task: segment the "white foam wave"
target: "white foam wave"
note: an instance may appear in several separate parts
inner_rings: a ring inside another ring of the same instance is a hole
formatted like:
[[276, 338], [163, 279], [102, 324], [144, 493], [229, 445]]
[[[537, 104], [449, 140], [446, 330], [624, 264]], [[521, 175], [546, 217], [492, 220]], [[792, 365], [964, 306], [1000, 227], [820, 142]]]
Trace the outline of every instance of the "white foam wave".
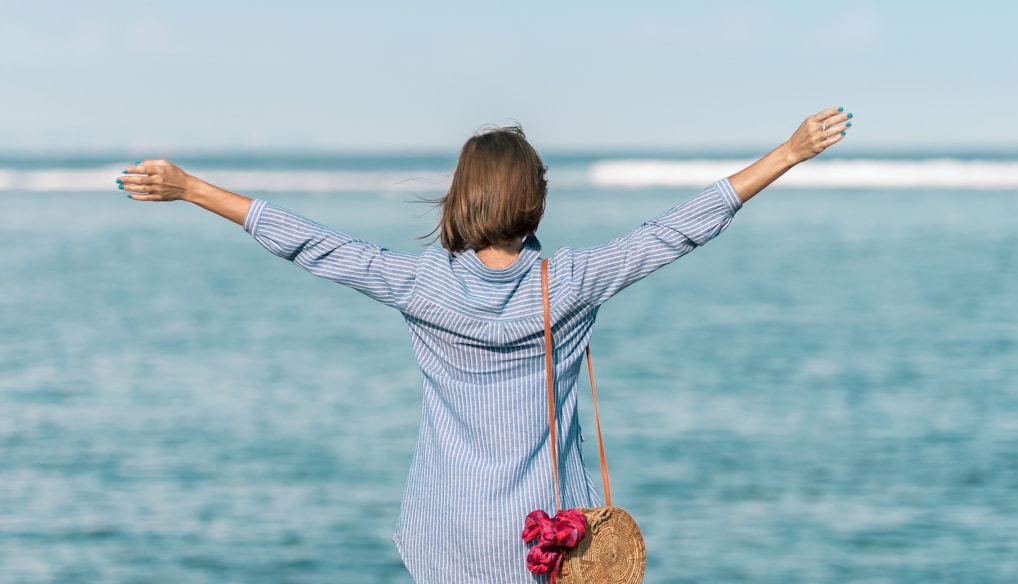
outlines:
[[434, 173], [335, 171], [212, 171], [203, 174], [203, 178], [216, 184], [229, 185], [231, 189], [257, 191], [288, 192], [347, 192], [356, 191], [411, 192], [447, 190], [451, 182], [451, 175]]
[[72, 170], [68, 169], [24, 170], [0, 169], [0, 191], [21, 191], [44, 192], [79, 191], [90, 191], [109, 190], [112, 184], [115, 189], [114, 179], [119, 175], [119, 170], [105, 169]]
[[[201, 178], [233, 190], [244, 192], [424, 192], [447, 190], [451, 179], [448, 175], [439, 173], [403, 172], [310, 171], [213, 170], [197, 173]], [[74, 170], [62, 169], [25, 170], [0, 169], [0, 191], [59, 192], [95, 192], [116, 190], [115, 180], [121, 176], [119, 168]]]
[[[854, 188], [1018, 189], [1018, 160], [986, 161], [942, 158], [921, 160], [840, 159], [811, 161], [792, 170], [778, 181], [785, 187]], [[341, 193], [345, 192], [412, 193], [444, 192], [450, 185], [451, 173], [388, 170], [384, 171], [258, 170], [219, 169], [198, 172], [202, 178], [239, 192], [302, 192]], [[561, 188], [632, 189], [655, 187], [700, 187], [744, 168], [752, 160], [670, 160], [632, 159], [628, 160], [601, 160], [552, 173], [552, 185]], [[119, 167], [84, 169], [24, 169], [0, 168], [0, 191], [59, 192], [107, 192], [115, 188], [115, 179], [121, 176]]]
[[[813, 161], [795, 168], [780, 179], [779, 184], [788, 187], [859, 188], [940, 188], [963, 189], [1018, 189], [1018, 161], [966, 161], [954, 159], [933, 159], [916, 161], [859, 159], [847, 160]], [[595, 162], [589, 169], [588, 178], [592, 186], [604, 188], [630, 188], [700, 186], [744, 168], [752, 160], [614, 160]]]

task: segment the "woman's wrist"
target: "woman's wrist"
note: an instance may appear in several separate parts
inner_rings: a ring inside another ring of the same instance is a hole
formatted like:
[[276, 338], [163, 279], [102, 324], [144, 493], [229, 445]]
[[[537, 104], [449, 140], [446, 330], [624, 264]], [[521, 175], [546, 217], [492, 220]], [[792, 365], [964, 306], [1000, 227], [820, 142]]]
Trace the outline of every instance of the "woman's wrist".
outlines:
[[242, 226], [252, 201], [250, 198], [236, 194], [189, 175], [184, 193], [181, 198], [202, 208], [217, 214]]
[[204, 207], [203, 203], [207, 203], [214, 194], [216, 187], [192, 175], [187, 175], [184, 188], [180, 199]]
[[776, 148], [774, 152], [779, 163], [784, 166], [784, 170], [788, 170], [809, 158], [797, 152], [790, 141], [786, 141]]

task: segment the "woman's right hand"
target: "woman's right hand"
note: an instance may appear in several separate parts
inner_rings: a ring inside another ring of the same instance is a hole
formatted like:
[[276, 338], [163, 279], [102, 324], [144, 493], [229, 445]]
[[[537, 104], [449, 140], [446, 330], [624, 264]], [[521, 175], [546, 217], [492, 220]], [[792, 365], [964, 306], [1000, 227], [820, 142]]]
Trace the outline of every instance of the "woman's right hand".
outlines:
[[827, 148], [844, 138], [851, 124], [850, 120], [854, 114], [845, 112], [842, 107], [831, 107], [806, 118], [786, 143], [793, 157], [796, 164], [814, 157], [822, 152]]
[[843, 107], [831, 107], [806, 118], [788, 140], [756, 162], [729, 177], [730, 184], [744, 203], [761, 191], [794, 166], [817, 155], [832, 145], [842, 140], [851, 124], [848, 120], [852, 118], [853, 114], [844, 112]]

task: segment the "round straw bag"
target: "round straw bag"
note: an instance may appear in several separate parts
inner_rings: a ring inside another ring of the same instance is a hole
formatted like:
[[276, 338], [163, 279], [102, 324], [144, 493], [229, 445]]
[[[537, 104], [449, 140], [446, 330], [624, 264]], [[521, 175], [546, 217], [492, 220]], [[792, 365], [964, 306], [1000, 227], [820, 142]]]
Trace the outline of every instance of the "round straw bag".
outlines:
[[[607, 467], [599, 420], [590, 350], [588, 345], [586, 355], [592, 394], [605, 499], [605, 507], [579, 508], [586, 518], [587, 528], [584, 537], [573, 547], [565, 550], [557, 578], [553, 575], [551, 582], [555, 584], [638, 584], [642, 582], [646, 566], [646, 551], [642, 533], [631, 515], [621, 508], [612, 506]], [[548, 259], [541, 261], [543, 296], [551, 453], [552, 457], [556, 507], [560, 508], [557, 454], [557, 439], [555, 429], [555, 407], [549, 296], [548, 289]]]
[[635, 584], [642, 582], [646, 565], [646, 551], [641, 531], [631, 515], [619, 507], [605, 506], [594, 508], [579, 508], [587, 518], [588, 533], [577, 546], [567, 551], [556, 582], [560, 584], [604, 584], [608, 583]]

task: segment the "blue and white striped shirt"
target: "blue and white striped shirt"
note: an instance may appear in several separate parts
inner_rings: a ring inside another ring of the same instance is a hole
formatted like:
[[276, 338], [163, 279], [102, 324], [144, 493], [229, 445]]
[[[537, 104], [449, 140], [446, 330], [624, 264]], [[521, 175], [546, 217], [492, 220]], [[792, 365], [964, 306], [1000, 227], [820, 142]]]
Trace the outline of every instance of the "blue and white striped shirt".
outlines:
[[[408, 325], [414, 352], [423, 374], [423, 413], [394, 541], [410, 573], [418, 583], [533, 583], [547, 581], [530, 573], [524, 565], [528, 547], [520, 537], [526, 514], [539, 508], [555, 514], [544, 369], [543, 322], [539, 260], [541, 248], [536, 237], [528, 237], [517, 261], [503, 269], [487, 268], [471, 250], [455, 255], [436, 247], [420, 253], [395, 253], [331, 230], [258, 199], [249, 210], [243, 226], [265, 248], [315, 274], [353, 288], [401, 312]], [[583, 464], [576, 411], [578, 374], [598, 308], [616, 293], [722, 233], [742, 203], [727, 180], [722, 179], [694, 198], [649, 221], [627, 235], [599, 247], [559, 250], [550, 258], [549, 272], [559, 436], [559, 458], [563, 508], [601, 504]]]

